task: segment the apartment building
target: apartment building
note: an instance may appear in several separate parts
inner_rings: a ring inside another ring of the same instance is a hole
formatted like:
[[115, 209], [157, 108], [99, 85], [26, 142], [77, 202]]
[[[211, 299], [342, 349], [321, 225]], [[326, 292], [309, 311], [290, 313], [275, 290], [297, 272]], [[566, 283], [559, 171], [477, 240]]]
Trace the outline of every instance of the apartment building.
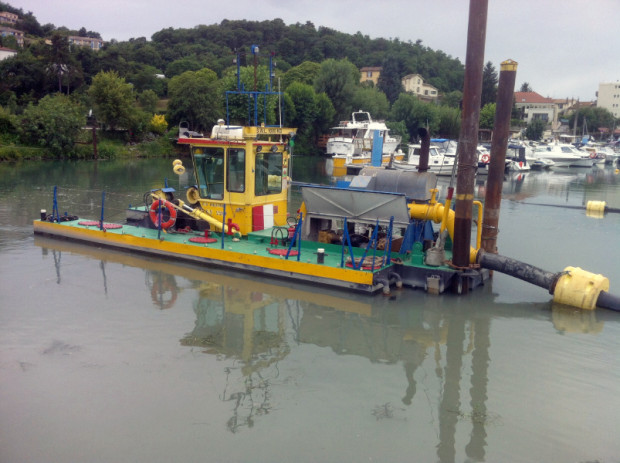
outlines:
[[616, 118], [620, 118], [620, 80], [615, 82], [603, 82], [599, 83], [599, 88], [597, 94], [597, 106], [609, 110]]

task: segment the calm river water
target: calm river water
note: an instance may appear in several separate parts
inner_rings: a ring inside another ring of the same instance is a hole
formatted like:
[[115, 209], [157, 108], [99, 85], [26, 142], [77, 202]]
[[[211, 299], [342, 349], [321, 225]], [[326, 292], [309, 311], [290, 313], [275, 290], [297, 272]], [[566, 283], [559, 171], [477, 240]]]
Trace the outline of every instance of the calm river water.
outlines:
[[[124, 206], [141, 203], [143, 193], [160, 185], [166, 176], [171, 186], [183, 189], [190, 179], [173, 175], [171, 160], [138, 160], [118, 162], [55, 162], [0, 166], [0, 461], [4, 463], [161, 462], [620, 462], [620, 313], [602, 310], [587, 312], [555, 306], [545, 290], [503, 275], [463, 297], [447, 294], [435, 297], [410, 288], [385, 296], [368, 297], [169, 262], [33, 236], [32, 223], [42, 208], [52, 211], [52, 187], [59, 186], [59, 209], [91, 219], [99, 218], [102, 191], [106, 191], [106, 221], [122, 220]], [[556, 273], [571, 264], [609, 277], [613, 294], [620, 294], [620, 213], [596, 219], [575, 208], [590, 200], [606, 200], [610, 207], [620, 208], [620, 177], [609, 167], [529, 173], [505, 179], [498, 246], [500, 253]], [[298, 181], [331, 182], [323, 160], [296, 158], [294, 177]], [[479, 180], [476, 193], [483, 195], [485, 182]]]

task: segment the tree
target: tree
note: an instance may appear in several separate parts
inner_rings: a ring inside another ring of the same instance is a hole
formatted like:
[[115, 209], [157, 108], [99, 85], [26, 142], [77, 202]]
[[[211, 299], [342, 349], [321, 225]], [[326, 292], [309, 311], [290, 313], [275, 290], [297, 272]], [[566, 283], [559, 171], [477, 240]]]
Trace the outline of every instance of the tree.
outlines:
[[165, 73], [168, 78], [171, 78], [175, 76], [187, 71], [197, 71], [205, 67], [196, 57], [182, 57], [168, 64], [166, 68]]
[[69, 74], [69, 68], [76, 65], [70, 54], [68, 39], [58, 34], [53, 34], [51, 41], [51, 45], [49, 49], [48, 65], [47, 69], [49, 74], [57, 78], [58, 86], [57, 92], [62, 92], [62, 84], [63, 76]]
[[443, 105], [453, 108], [460, 108], [462, 103], [463, 98], [463, 94], [460, 90], [457, 90], [444, 94], [441, 101]]
[[531, 92], [533, 91], [530, 85], [526, 82], [523, 82], [521, 86], [519, 91], [522, 92]]
[[415, 96], [407, 93], [402, 93], [392, 106], [390, 120], [395, 121], [402, 121], [406, 125], [410, 140], [418, 138], [418, 128], [428, 128], [431, 133], [437, 133], [439, 126], [439, 114], [436, 105], [422, 102]]
[[4, 94], [10, 94], [14, 93], [18, 100], [19, 104], [25, 107], [30, 101], [37, 100], [45, 95], [46, 91], [45, 78], [45, 63], [38, 59], [27, 50], [10, 58], [0, 61], [0, 90], [2, 94], [1, 101], [6, 105]]
[[31, 104], [25, 109], [20, 122], [20, 133], [23, 143], [40, 146], [50, 150], [54, 155], [61, 155], [72, 151], [76, 139], [86, 121], [86, 111], [69, 97], [60, 93], [55, 95], [48, 95], [41, 99], [37, 105]]
[[376, 88], [359, 87], [355, 92], [352, 101], [353, 108], [368, 111], [374, 119], [386, 119], [389, 114], [390, 105], [387, 97], [380, 89]]
[[460, 109], [443, 105], [437, 108], [439, 123], [436, 135], [442, 137], [453, 139], [458, 139], [460, 131], [461, 115]]
[[490, 61], [486, 63], [486, 64], [483, 70], [482, 92], [481, 95], [481, 108], [490, 103], [495, 103], [497, 95], [498, 75], [496, 70]]
[[315, 78], [319, 74], [321, 66], [319, 63], [307, 61], [304, 61], [303, 63], [288, 70], [284, 75], [282, 79], [282, 87], [285, 89], [294, 82], [298, 82], [313, 85]]
[[325, 134], [331, 126], [335, 116], [335, 109], [331, 101], [324, 92], [316, 95], [315, 103], [317, 108], [317, 116], [314, 123], [317, 134]]
[[316, 143], [318, 136], [327, 130], [335, 112], [331, 103], [324, 93], [317, 94], [312, 86], [298, 82], [294, 82], [286, 89], [286, 94], [293, 106], [293, 111], [289, 111], [289, 119], [292, 125], [298, 129], [296, 139], [296, 143], [304, 153], [311, 153], [316, 150]]
[[577, 117], [577, 121], [578, 133], [583, 135], [597, 132], [597, 129], [604, 127], [610, 129], [615, 126], [615, 119], [612, 113], [607, 109], [599, 107], [586, 107], [584, 108], [580, 108], [578, 112], [571, 114], [568, 125], [571, 127], [575, 127], [575, 117]]
[[126, 78], [133, 84], [135, 92], [142, 92], [146, 90], [151, 90], [162, 97], [165, 93], [166, 84], [165, 80], [157, 76], [162, 73], [153, 66], [144, 66], [140, 65], [136, 72], [129, 74]]
[[183, 121], [187, 121], [192, 129], [198, 131], [203, 131], [211, 128], [219, 118], [223, 118], [223, 113], [217, 76], [212, 70], [206, 68], [198, 71], [187, 71], [171, 79], [168, 85], [168, 93], [169, 99], [167, 115], [170, 125], [177, 125]]
[[496, 109], [496, 103], [488, 103], [481, 109], [479, 119], [479, 128], [484, 129], [493, 129], [494, 125], [494, 121]]
[[325, 92], [334, 106], [336, 113], [336, 117], [342, 120], [349, 118], [353, 108], [352, 102], [356, 89], [359, 85], [360, 77], [359, 71], [357, 67], [347, 59], [337, 60], [329, 59], [322, 62], [320, 71], [315, 80], [314, 86], [317, 93]]
[[398, 97], [403, 90], [402, 81], [402, 68], [401, 61], [393, 55], [388, 55], [382, 64], [382, 70], [378, 82], [378, 86], [385, 94], [390, 103], [393, 103]]
[[97, 120], [106, 125], [112, 130], [120, 127], [128, 129], [134, 126], [138, 116], [135, 110], [135, 99], [132, 86], [124, 81], [126, 80], [119, 77], [115, 71], [106, 72], [102, 71], [95, 76], [88, 93], [95, 107], [94, 109]]
[[533, 119], [527, 126], [525, 134], [529, 140], [537, 141], [541, 139], [546, 125], [544, 121], [540, 119]]
[[143, 110], [150, 113], [155, 113], [157, 105], [158, 99], [157, 94], [152, 90], [148, 89], [138, 94], [138, 101]]

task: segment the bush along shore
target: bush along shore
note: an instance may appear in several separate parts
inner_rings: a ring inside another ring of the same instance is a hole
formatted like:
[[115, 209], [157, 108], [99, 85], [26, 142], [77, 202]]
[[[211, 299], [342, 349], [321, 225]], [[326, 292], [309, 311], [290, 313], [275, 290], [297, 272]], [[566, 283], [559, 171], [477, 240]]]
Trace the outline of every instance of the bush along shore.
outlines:
[[152, 135], [144, 137], [141, 141], [137, 142], [125, 140], [126, 136], [121, 133], [113, 133], [97, 132], [96, 149], [92, 137], [92, 131], [88, 130], [71, 148], [66, 149], [61, 153], [43, 146], [30, 146], [19, 143], [19, 140], [0, 140], [0, 162], [28, 160], [84, 160], [130, 158], [169, 157], [183, 155], [176, 145], [176, 140], [166, 135]]

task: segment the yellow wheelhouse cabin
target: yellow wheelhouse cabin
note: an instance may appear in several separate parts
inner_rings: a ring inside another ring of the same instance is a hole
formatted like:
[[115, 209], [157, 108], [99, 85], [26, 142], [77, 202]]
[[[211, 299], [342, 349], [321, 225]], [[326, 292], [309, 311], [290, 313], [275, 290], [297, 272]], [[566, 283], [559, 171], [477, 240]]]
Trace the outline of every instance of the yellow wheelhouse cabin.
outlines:
[[259, 127], [228, 126], [221, 120], [213, 129], [211, 138], [179, 138], [178, 143], [190, 145], [191, 155], [195, 178], [195, 186], [189, 188], [186, 195], [190, 207], [197, 207], [218, 221], [237, 229], [242, 235], [276, 226], [286, 226], [287, 214], [287, 201], [289, 182], [290, 142], [297, 130], [292, 128], [257, 126]]

